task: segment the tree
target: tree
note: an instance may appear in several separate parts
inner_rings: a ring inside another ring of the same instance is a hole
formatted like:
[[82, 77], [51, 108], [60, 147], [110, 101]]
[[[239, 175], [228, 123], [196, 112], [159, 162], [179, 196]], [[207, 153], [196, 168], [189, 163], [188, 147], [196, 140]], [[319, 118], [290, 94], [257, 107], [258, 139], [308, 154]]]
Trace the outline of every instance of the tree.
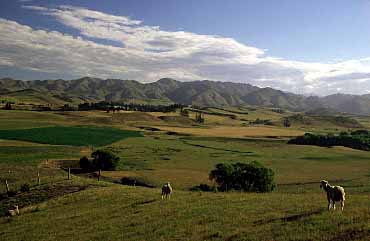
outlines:
[[92, 162], [85, 156], [81, 158], [80, 159], [79, 164], [81, 169], [85, 170], [85, 171], [89, 170], [93, 168]]
[[5, 110], [11, 110], [12, 108], [11, 103], [7, 102], [4, 107]]
[[97, 150], [91, 154], [91, 156], [93, 159], [92, 163], [94, 168], [94, 169], [99, 170], [97, 169], [106, 170], [115, 170], [119, 162], [120, 158], [113, 153], [107, 150]]
[[210, 172], [209, 179], [211, 180], [215, 180], [215, 181], [218, 185], [218, 189], [222, 191], [226, 191], [230, 189], [232, 186], [233, 179], [234, 167], [232, 164], [228, 163], [220, 163], [216, 165], [216, 169], [215, 169]]
[[288, 118], [284, 118], [283, 123], [284, 127], [290, 127], [291, 125], [291, 123], [289, 119]]
[[211, 171], [209, 177], [211, 180], [215, 180], [218, 186], [218, 190], [223, 191], [235, 190], [239, 190], [247, 192], [269, 192], [274, 190], [275, 186], [274, 177], [274, 172], [270, 169], [265, 167], [260, 163], [255, 161], [248, 163], [240, 163], [240, 162], [232, 164], [226, 163], [217, 164], [215, 169]]

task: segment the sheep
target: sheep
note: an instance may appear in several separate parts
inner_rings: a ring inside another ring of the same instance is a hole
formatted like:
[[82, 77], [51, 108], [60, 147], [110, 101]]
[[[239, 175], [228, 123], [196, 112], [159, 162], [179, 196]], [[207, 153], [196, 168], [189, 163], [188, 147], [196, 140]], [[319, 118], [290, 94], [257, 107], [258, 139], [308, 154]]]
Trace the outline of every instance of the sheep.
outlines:
[[162, 196], [161, 194], [162, 200], [164, 199], [168, 199], [166, 198], [170, 199], [170, 195], [173, 189], [172, 188], [169, 182], [167, 182], [167, 183], [163, 185], [162, 190]]
[[340, 186], [331, 186], [326, 180], [322, 180], [320, 186], [327, 194], [328, 206], [328, 210], [330, 210], [331, 203], [332, 201], [332, 206], [335, 211], [335, 202], [341, 202], [341, 210], [343, 211], [344, 208], [345, 194], [344, 188]]
[[7, 216], [12, 217], [20, 214], [19, 210], [18, 205], [14, 205], [14, 209], [9, 209], [7, 212]]

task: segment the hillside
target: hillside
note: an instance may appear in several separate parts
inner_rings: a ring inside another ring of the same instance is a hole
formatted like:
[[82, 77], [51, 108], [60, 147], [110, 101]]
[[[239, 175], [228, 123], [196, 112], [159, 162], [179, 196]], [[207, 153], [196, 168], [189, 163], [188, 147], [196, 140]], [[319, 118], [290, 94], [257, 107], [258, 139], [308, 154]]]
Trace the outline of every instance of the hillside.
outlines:
[[[331, 148], [305, 145], [287, 145], [285, 140], [277, 137], [301, 135], [305, 132], [297, 124], [302, 121], [297, 115], [291, 128], [255, 125], [251, 126], [236, 126], [238, 119], [232, 119], [227, 116], [206, 115], [208, 124], [194, 126], [177, 119], [168, 120], [154, 117], [180, 117], [174, 113], [149, 113], [131, 112], [109, 113], [102, 111], [45, 112], [0, 110], [0, 181], [8, 180], [10, 190], [19, 190], [26, 182], [31, 188], [8, 197], [5, 185], [0, 185], [0, 240], [214, 240], [370, 240], [369, 211], [369, 152], [336, 146]], [[274, 171], [277, 187], [272, 193], [211, 192], [189, 191], [200, 184], [214, 185], [209, 178], [210, 171], [219, 163], [251, 162], [257, 160]], [[117, 170], [103, 170], [101, 180], [97, 180], [95, 173], [78, 173], [79, 158], [90, 155], [97, 148], [103, 148], [111, 151], [121, 158]], [[331, 184], [344, 186], [347, 194], [344, 211], [327, 211], [326, 195], [319, 187], [319, 181], [325, 177]], [[269, 113], [261, 108], [257, 110], [247, 109], [226, 109], [207, 108], [208, 113], [232, 113], [243, 118], [281, 118], [284, 114], [273, 112]], [[170, 182], [174, 190], [170, 200], [162, 200], [160, 187], [166, 182]], [[21, 215], [9, 219], [3, 214], [15, 204], [19, 205]], [[309, 116], [307, 121], [320, 122], [321, 129], [338, 127], [326, 120], [317, 120], [315, 116]], [[115, 133], [135, 133], [128, 130], [139, 130], [144, 136], [115, 136]], [[126, 179], [137, 180], [135, 187], [120, 185]], [[66, 170], [67, 166], [74, 170], [69, 181]], [[41, 178], [41, 184], [36, 183], [38, 172]], [[155, 188], [143, 188], [143, 183]]]
[[320, 108], [328, 108], [340, 112], [365, 115], [369, 114], [370, 106], [370, 97], [365, 95], [361, 96], [339, 94], [327, 96], [321, 98], [313, 96], [307, 97], [285, 92], [271, 88], [261, 88], [247, 84], [224, 82], [205, 81], [180, 82], [173, 79], [165, 78], [152, 83], [144, 84], [134, 80], [104, 79], [85, 77], [80, 79], [70, 80], [43, 80], [25, 81], [6, 78], [0, 80], [0, 100], [6, 100], [10, 99], [17, 102], [33, 101], [37, 95], [36, 102], [43, 104], [70, 103], [74, 104], [84, 102], [113, 101], [164, 103], [178, 103], [202, 106], [224, 107], [237, 106], [246, 106], [246, 105], [282, 108], [294, 111], [308, 111]]

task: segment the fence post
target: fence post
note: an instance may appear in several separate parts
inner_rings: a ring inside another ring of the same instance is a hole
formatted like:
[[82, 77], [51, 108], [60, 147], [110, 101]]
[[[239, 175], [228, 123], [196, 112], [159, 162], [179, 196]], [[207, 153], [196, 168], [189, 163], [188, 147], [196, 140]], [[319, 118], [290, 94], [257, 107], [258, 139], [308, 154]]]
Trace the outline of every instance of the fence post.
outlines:
[[40, 174], [38, 170], [37, 177], [37, 182], [39, 186], [41, 182], [40, 178]]
[[5, 180], [5, 184], [7, 192], [8, 194], [9, 192], [9, 187], [8, 182], [9, 181]]
[[70, 168], [68, 168], [68, 179], [69, 181], [71, 177], [70, 174]]
[[98, 176], [98, 181], [100, 181], [101, 173], [101, 169], [99, 169]]

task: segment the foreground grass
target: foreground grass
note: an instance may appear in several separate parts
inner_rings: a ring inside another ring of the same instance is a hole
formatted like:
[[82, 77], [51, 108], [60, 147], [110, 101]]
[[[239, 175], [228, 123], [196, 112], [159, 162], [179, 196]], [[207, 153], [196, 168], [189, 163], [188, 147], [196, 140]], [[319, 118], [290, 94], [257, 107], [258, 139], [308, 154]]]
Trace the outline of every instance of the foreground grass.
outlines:
[[9, 223], [2, 217], [2, 227], [0, 234], [0, 240], [368, 240], [370, 233], [370, 225], [368, 221], [370, 217], [369, 200], [367, 195], [354, 195], [349, 198], [344, 212], [329, 212], [325, 210], [326, 203], [324, 194], [320, 193], [300, 194], [289, 194], [273, 193], [269, 194], [213, 193], [195, 193], [178, 191], [174, 193], [172, 199], [168, 201], [161, 201], [158, 189], [132, 188], [116, 185], [107, 187], [90, 189], [51, 200], [38, 207], [37, 212], [26, 213], [14, 218]]

